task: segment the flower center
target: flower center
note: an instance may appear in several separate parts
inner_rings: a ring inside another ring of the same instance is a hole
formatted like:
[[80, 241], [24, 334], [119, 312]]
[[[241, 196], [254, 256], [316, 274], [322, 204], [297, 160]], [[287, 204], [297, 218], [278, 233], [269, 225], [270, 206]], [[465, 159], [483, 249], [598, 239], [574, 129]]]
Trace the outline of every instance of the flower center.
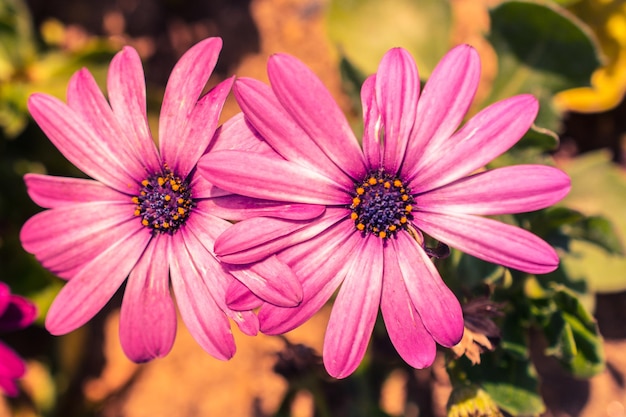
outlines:
[[407, 230], [409, 221], [413, 219], [412, 212], [415, 202], [409, 190], [399, 178], [388, 174], [381, 170], [369, 173], [361, 183], [356, 185], [351, 207], [352, 211], [351, 216], [355, 223], [355, 227], [364, 234], [371, 233], [383, 239], [393, 236], [401, 229]]
[[153, 234], [160, 233], [166, 233], [173, 234], [185, 223], [194, 204], [191, 195], [191, 190], [188, 183], [177, 176], [165, 165], [162, 173], [155, 174], [142, 181], [142, 187], [138, 196], [132, 197], [132, 202], [136, 205], [134, 215], [141, 218], [142, 225], [153, 230]]

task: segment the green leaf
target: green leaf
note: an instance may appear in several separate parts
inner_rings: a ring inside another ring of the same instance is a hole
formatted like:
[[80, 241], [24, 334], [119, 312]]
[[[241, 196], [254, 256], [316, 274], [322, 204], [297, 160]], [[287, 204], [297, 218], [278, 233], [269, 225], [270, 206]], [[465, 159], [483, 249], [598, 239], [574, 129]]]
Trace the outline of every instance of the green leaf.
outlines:
[[550, 130], [533, 125], [529, 131], [510, 149], [514, 152], [518, 150], [529, 148], [535, 148], [541, 151], [551, 151], [557, 148], [559, 144], [559, 139], [557, 134]]
[[[623, 212], [626, 205], [626, 176], [611, 160], [610, 152], [604, 151], [595, 151], [576, 158], [570, 163], [564, 166], [565, 171], [569, 174], [572, 180], [572, 190], [561, 203], [590, 217], [588, 224], [569, 230], [574, 238], [569, 245], [569, 252], [562, 259], [562, 267], [573, 280], [585, 279], [591, 291], [604, 293], [611, 292], [618, 292], [626, 290], [626, 258], [620, 255], [623, 242], [626, 238], [626, 217]], [[585, 234], [585, 227], [590, 232]], [[614, 225], [613, 229], [608, 222]]]
[[436, 64], [450, 48], [450, 32], [452, 24], [450, 4], [446, 1], [436, 0], [385, 0], [332, 0], [328, 9], [327, 23], [330, 37], [342, 53], [357, 67], [367, 74], [374, 73], [382, 56], [391, 48], [400, 46], [406, 48], [415, 58], [422, 78], [427, 78]]
[[491, 95], [487, 101], [494, 102], [521, 93], [531, 93], [540, 101], [540, 111], [536, 121], [537, 125], [553, 130], [558, 129], [560, 117], [552, 102], [553, 95], [562, 90], [589, 85], [591, 74], [601, 64], [597, 46], [585, 25], [556, 4], [549, 2], [510, 1], [502, 4], [491, 10], [491, 31], [488, 38], [494, 47], [498, 57], [498, 74], [494, 82]]

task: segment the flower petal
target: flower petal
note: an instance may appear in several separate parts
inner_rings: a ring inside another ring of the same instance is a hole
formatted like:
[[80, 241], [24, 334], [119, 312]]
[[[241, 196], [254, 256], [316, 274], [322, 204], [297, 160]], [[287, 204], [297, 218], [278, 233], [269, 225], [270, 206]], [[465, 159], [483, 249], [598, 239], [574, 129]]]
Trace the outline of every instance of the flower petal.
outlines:
[[0, 342], [0, 388], [10, 396], [16, 396], [19, 392], [18, 386], [15, 382], [15, 379], [22, 377], [26, 370], [23, 360], [10, 348], [3, 343]]
[[391, 341], [398, 353], [410, 366], [421, 369], [431, 365], [435, 359], [436, 351], [435, 341], [425, 327], [410, 298], [398, 263], [399, 255], [394, 245], [389, 244], [384, 247], [384, 271], [381, 301], [381, 310], [387, 331]]
[[382, 162], [385, 169], [388, 173], [397, 173], [403, 160], [410, 134], [416, 119], [420, 86], [420, 81], [415, 62], [409, 53], [401, 48], [393, 48], [388, 51], [380, 62], [376, 75], [376, 99], [384, 131], [384, 145]]
[[23, 226], [20, 235], [21, 242], [25, 250], [35, 255], [41, 264], [54, 273], [66, 278], [71, 278], [70, 272], [79, 269], [107, 250], [124, 235], [144, 229], [140, 222], [131, 215], [132, 205], [127, 206], [107, 203], [86, 203], [65, 206], [41, 212], [30, 218]]
[[138, 153], [139, 159], [144, 165], [147, 172], [153, 173], [160, 169], [160, 160], [147, 120], [146, 90], [143, 69], [140, 57], [134, 48], [126, 46], [112, 60], [109, 69], [107, 81], [108, 93], [111, 107], [120, 127], [131, 142], [133, 150]]
[[471, 173], [482, 167], [507, 150], [517, 142], [531, 126], [538, 110], [538, 102], [532, 95], [520, 95], [497, 102], [484, 109], [467, 122], [459, 131], [433, 151], [425, 151], [425, 155], [420, 164], [421, 170], [415, 172], [415, 177], [410, 186], [413, 193], [428, 191], [454, 181]]
[[561, 170], [547, 166], [539, 165], [518, 165], [505, 167], [484, 172], [462, 179], [450, 184], [418, 196], [417, 201], [418, 206], [426, 211], [435, 212], [450, 212], [485, 215], [507, 214], [529, 212], [547, 207], [561, 200], [569, 191], [571, 187], [570, 178]]
[[[165, 91], [159, 121], [159, 145], [163, 162], [168, 163], [171, 170], [184, 178], [188, 172], [182, 170], [188, 167], [186, 162], [183, 153], [189, 151], [186, 146], [181, 146], [182, 137], [180, 133], [186, 130], [191, 119], [191, 115], [202, 92], [216, 64], [222, 45], [222, 39], [214, 37], [206, 39], [191, 47], [178, 61], [171, 73]], [[212, 136], [213, 132], [209, 132], [208, 137]], [[184, 160], [186, 164], [179, 166]], [[206, 146], [200, 150], [205, 151]]]
[[203, 210], [221, 218], [237, 221], [259, 216], [268, 217], [273, 217], [294, 220], [309, 220], [319, 216], [325, 211], [325, 206], [320, 205], [300, 204], [290, 204], [269, 200], [255, 199], [234, 194], [200, 201], [203, 206]]
[[255, 153], [261, 153], [269, 155], [276, 155], [276, 153], [272, 148], [259, 134], [245, 117], [243, 113], [240, 112], [228, 120], [216, 130], [212, 141], [207, 149], [207, 153], [222, 150], [243, 150]]
[[138, 144], [134, 137], [127, 138], [124, 131], [120, 126], [111, 108], [90, 72], [83, 68], [74, 74], [70, 80], [67, 91], [67, 103], [93, 130], [99, 137], [104, 139], [103, 145], [107, 147], [114, 158], [137, 183], [141, 182], [146, 176], [147, 169], [143, 163], [142, 156], [136, 148]]
[[339, 222], [318, 235], [302, 243], [287, 249], [280, 253], [279, 258], [292, 267], [295, 274], [300, 277], [303, 290], [303, 300], [299, 306], [291, 308], [283, 308], [274, 306], [270, 304], [264, 304], [258, 312], [262, 332], [268, 334], [281, 334], [296, 328], [307, 320], [321, 308], [329, 299], [343, 280], [351, 263], [349, 259], [354, 256], [355, 251], [363, 240], [360, 233], [356, 231], [352, 222]]
[[464, 214], [445, 214], [425, 212], [416, 213], [413, 223], [425, 232], [436, 239], [471, 255], [486, 261], [534, 274], [548, 273], [556, 269], [559, 262], [558, 256], [553, 248], [544, 241], [526, 230], [490, 219]]
[[249, 288], [244, 285], [238, 280], [234, 279], [228, 286], [225, 296], [227, 306], [231, 309], [238, 311], [255, 309], [261, 307], [265, 302], [251, 292]]
[[126, 159], [121, 155], [119, 150], [113, 149], [110, 140], [100, 136], [72, 109], [64, 103], [51, 96], [36, 93], [30, 96], [28, 103], [29, 111], [37, 123], [50, 140], [69, 161], [86, 174], [110, 187], [125, 193], [136, 194], [140, 187], [122, 161]]
[[15, 295], [10, 295], [8, 304], [0, 316], [0, 332], [8, 332], [22, 329], [30, 325], [35, 319], [37, 315], [37, 308], [31, 301], [21, 296]]
[[121, 285], [135, 266], [151, 239], [151, 234], [144, 232], [145, 228], [139, 231], [135, 230], [128, 234], [118, 236], [118, 240], [111, 245], [88, 264], [62, 288], [50, 307], [45, 323], [47, 330], [54, 335], [65, 334], [74, 330], [86, 323], [99, 311], [100, 311]]
[[231, 77], [216, 86], [200, 99], [190, 114], [184, 131], [179, 132], [182, 141], [178, 145], [177, 162], [173, 165], [177, 166], [177, 173], [182, 177], [186, 177], [193, 169], [211, 141], [216, 130], [219, 118], [226, 99], [234, 82], [234, 77]]
[[311, 138], [291, 116], [278, 100], [269, 86], [257, 80], [246, 78], [239, 78], [235, 84], [234, 90], [235, 96], [246, 117], [247, 121], [274, 150], [284, 158], [305, 168], [319, 173], [329, 178], [334, 179], [345, 188], [351, 187], [353, 180], [342, 171], [324, 152], [316, 142], [316, 138]]
[[381, 139], [382, 131], [382, 122], [376, 99], [376, 75], [372, 75], [366, 79], [361, 88], [361, 99], [363, 110], [364, 129], [363, 136], [363, 150], [367, 165], [369, 170], [376, 169], [380, 167], [382, 163], [382, 155], [381, 157], [382, 147]]
[[279, 101], [296, 122], [333, 162], [348, 175], [356, 180], [363, 178], [367, 171], [361, 149], [343, 113], [329, 92], [316, 75], [300, 61], [295, 58], [285, 54], [276, 54], [269, 58], [268, 67], [268, 73], [272, 88]]
[[121, 345], [127, 357], [136, 362], [145, 362], [155, 358], [167, 355], [173, 346], [177, 325], [176, 312], [169, 288], [169, 267], [170, 237], [166, 235], [159, 235], [153, 239], [131, 272], [125, 290], [121, 309], [119, 330]]
[[313, 171], [305, 170], [298, 164], [264, 155], [232, 150], [234, 151], [217, 151], [207, 154], [200, 160], [198, 167], [201, 174], [207, 178], [209, 182], [223, 189], [239, 194], [257, 198], [299, 203], [328, 205], [339, 204], [347, 204], [352, 198], [334, 181]]
[[324, 340], [323, 353], [323, 360], [328, 373], [332, 376], [338, 378], [344, 378], [350, 375], [360, 363], [365, 353], [377, 316], [382, 289], [383, 273], [383, 240], [371, 234], [364, 238], [349, 262], [350, 266], [333, 306]]
[[336, 209], [328, 208], [325, 213], [315, 220], [300, 221], [261, 217], [245, 220], [235, 224], [220, 236], [215, 243], [215, 251], [222, 261], [237, 264], [246, 264], [260, 260], [285, 248], [310, 239], [336, 223], [341, 221], [349, 216], [349, 211], [345, 209]]
[[416, 172], [421, 166], [420, 158], [424, 155], [434, 152], [442, 142], [446, 142], [460, 125], [472, 102], [479, 83], [480, 73], [480, 59], [475, 49], [468, 45], [459, 45], [446, 54], [434, 69], [422, 92], [418, 105], [415, 125], [409, 141], [404, 164], [402, 168], [402, 176], [407, 179], [413, 178]]
[[463, 315], [459, 301], [442, 280], [435, 266], [418, 243], [408, 233], [399, 233], [396, 240], [390, 241], [395, 248], [399, 267], [409, 296], [415, 308], [419, 314], [423, 324], [436, 342], [446, 347], [454, 346], [461, 340], [464, 329]]
[[64, 177], [59, 177], [37, 174], [27, 174], [23, 177], [27, 187], [28, 194], [35, 203], [44, 208], [53, 208], [85, 202], [98, 202], [107, 201], [128, 203], [130, 200], [129, 196], [106, 186], [98, 181], [83, 179]]

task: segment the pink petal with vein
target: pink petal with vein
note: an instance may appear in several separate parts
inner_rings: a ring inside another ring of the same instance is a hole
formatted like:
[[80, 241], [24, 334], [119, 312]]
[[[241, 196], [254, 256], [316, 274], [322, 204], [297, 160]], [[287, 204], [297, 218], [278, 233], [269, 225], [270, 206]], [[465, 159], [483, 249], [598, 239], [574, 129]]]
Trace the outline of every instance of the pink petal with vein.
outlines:
[[128, 235], [120, 235], [118, 241], [110, 246], [85, 267], [63, 287], [51, 305], [46, 318], [46, 327], [52, 334], [57, 335], [65, 334], [74, 330], [86, 323], [99, 311], [100, 311], [121, 285], [135, 266], [151, 238], [151, 234], [133, 232]]
[[326, 369], [331, 376], [338, 378], [346, 378], [357, 368], [365, 353], [377, 316], [382, 289], [383, 271], [383, 241], [376, 236], [370, 235], [364, 238], [349, 262], [350, 266], [333, 306], [324, 340], [323, 353], [323, 358]]
[[520, 213], [533, 211], [547, 207], [561, 200], [569, 191], [571, 187], [571, 180], [564, 172], [552, 167], [540, 165], [518, 165], [504, 167], [467, 177], [450, 184], [426, 193], [417, 197], [418, 206], [426, 211], [435, 212], [451, 212], [472, 214], [489, 215]]
[[435, 266], [418, 243], [408, 233], [399, 233], [396, 240], [391, 241], [398, 256], [397, 260], [407, 292], [424, 326], [436, 342], [446, 347], [455, 346], [462, 338], [464, 326], [462, 311], [458, 300], [442, 280]]
[[231, 195], [214, 198], [203, 201], [205, 211], [209, 211], [214, 215], [222, 218], [237, 221], [259, 216], [280, 218], [294, 220], [310, 220], [322, 214], [325, 210], [325, 206], [320, 205], [300, 204], [291, 204], [278, 202], [271, 200], [267, 200], [255, 199], [234, 194]]
[[225, 296], [227, 306], [231, 309], [236, 311], [251, 310], [261, 307], [265, 302], [259, 298], [247, 287], [239, 281], [235, 279], [228, 286]]
[[121, 345], [127, 357], [136, 362], [143, 362], [167, 355], [171, 349], [175, 340], [177, 322], [175, 308], [169, 289], [169, 268], [170, 236], [160, 235], [153, 239], [131, 272], [125, 290], [121, 309], [119, 329]]
[[526, 230], [490, 219], [481, 217], [463, 214], [419, 212], [413, 221], [415, 225], [436, 239], [471, 255], [486, 261], [534, 274], [548, 273], [556, 269], [559, 261], [558, 256], [553, 248], [544, 241]]
[[332, 96], [316, 75], [301, 62], [295, 58], [285, 54], [276, 54], [269, 58], [268, 67], [268, 73], [272, 88], [278, 99], [286, 110], [298, 124], [334, 163], [352, 178], [358, 180], [366, 174], [366, 167], [361, 149], [343, 113]]
[[376, 75], [372, 75], [366, 79], [361, 88], [361, 99], [363, 110], [364, 129], [362, 142], [364, 154], [369, 170], [376, 169], [382, 165], [382, 143], [383, 127], [379, 109], [376, 100], [376, 93], [375, 89], [376, 83]]
[[383, 283], [381, 301], [381, 311], [390, 340], [403, 360], [411, 366], [421, 369], [431, 365], [435, 358], [436, 350], [436, 343], [424, 326], [421, 319], [410, 298], [398, 263], [399, 253], [397, 253], [395, 245], [385, 245], [384, 250], [384, 264]]

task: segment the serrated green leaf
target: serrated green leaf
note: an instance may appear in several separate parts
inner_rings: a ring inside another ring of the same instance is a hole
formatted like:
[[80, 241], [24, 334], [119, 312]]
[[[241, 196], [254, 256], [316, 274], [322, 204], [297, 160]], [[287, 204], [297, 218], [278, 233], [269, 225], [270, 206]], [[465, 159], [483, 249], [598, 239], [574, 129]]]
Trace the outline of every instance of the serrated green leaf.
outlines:
[[378, 0], [332, 0], [329, 5], [327, 18], [329, 35], [340, 51], [357, 67], [367, 74], [374, 73], [381, 58], [389, 48], [401, 46], [410, 51], [417, 63], [422, 78], [427, 78], [436, 64], [450, 48], [450, 33], [452, 22], [450, 5], [447, 1], [435, 0], [387, 0], [383, 2]]
[[589, 85], [592, 72], [601, 65], [598, 49], [585, 25], [573, 16], [557, 5], [551, 2], [508, 1], [491, 10], [491, 31], [488, 38], [494, 47], [498, 57], [498, 74], [493, 84], [492, 92], [488, 102], [494, 102], [521, 93], [531, 93], [540, 101], [540, 112], [536, 120], [537, 125], [553, 130], [559, 129], [560, 117], [552, 102], [553, 95], [562, 90]]

